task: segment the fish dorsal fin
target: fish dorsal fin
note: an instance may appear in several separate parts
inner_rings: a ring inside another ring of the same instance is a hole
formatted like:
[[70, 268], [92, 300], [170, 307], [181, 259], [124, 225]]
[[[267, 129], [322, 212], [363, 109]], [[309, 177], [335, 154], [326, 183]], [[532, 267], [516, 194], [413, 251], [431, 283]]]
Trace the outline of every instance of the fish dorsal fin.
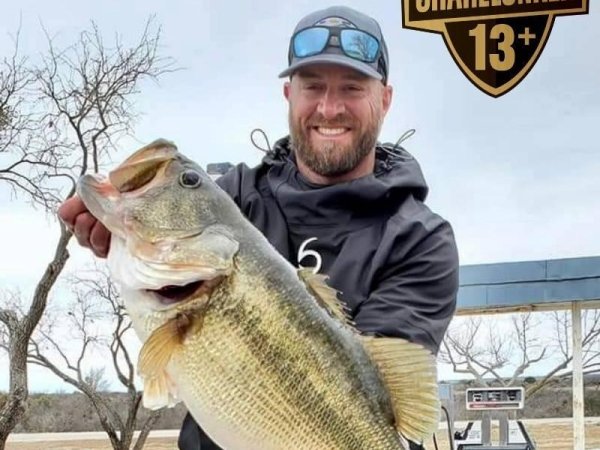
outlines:
[[361, 336], [363, 343], [372, 359], [377, 365], [389, 394], [396, 422], [395, 427], [402, 435], [413, 442], [420, 443], [433, 434], [437, 427], [440, 414], [440, 406], [437, 381], [437, 369], [435, 356], [423, 346], [398, 338]]
[[138, 373], [144, 380], [144, 391], [143, 398], [144, 406], [150, 409], [158, 409], [164, 406], [171, 406], [176, 395], [175, 390], [166, 370], [168, 364], [174, 353], [180, 350], [185, 337], [192, 327], [197, 331], [201, 326], [201, 317], [180, 313], [156, 329], [145, 342], [140, 352], [138, 362]]
[[351, 320], [346, 308], [342, 301], [338, 299], [336, 290], [326, 284], [327, 277], [321, 274], [315, 274], [310, 268], [302, 268], [298, 270], [298, 277], [302, 280], [309, 291], [316, 299], [321, 306], [332, 316], [340, 321], [344, 324], [354, 328], [355, 324]]

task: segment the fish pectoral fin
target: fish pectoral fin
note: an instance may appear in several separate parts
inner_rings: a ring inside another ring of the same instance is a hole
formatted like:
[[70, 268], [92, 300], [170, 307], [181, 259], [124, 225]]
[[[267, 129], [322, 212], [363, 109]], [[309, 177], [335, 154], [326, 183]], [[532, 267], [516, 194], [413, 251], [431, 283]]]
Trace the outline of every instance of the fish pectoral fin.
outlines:
[[188, 333], [200, 333], [203, 324], [205, 308], [198, 308], [184, 313], [179, 313], [159, 327], [150, 335], [143, 345], [139, 355], [138, 364], [138, 372], [141, 377], [151, 379], [164, 373], [173, 354], [180, 349]]
[[164, 372], [173, 354], [181, 345], [189, 320], [188, 316], [183, 314], [179, 314], [174, 318], [169, 320], [155, 330], [144, 343], [140, 352], [138, 362], [138, 372], [141, 377], [150, 379], [159, 375]]
[[165, 406], [172, 406], [177, 403], [177, 395], [175, 385], [167, 373], [167, 366], [173, 356], [181, 347], [188, 333], [199, 333], [202, 329], [204, 308], [185, 313], [180, 313], [156, 329], [145, 342], [140, 352], [138, 363], [138, 373], [144, 380], [143, 405], [150, 409], [159, 409]]
[[349, 327], [354, 328], [355, 324], [351, 319], [345, 304], [336, 296], [338, 292], [326, 283], [327, 277], [321, 274], [315, 274], [310, 268], [302, 268], [298, 270], [298, 276], [304, 283], [309, 292], [315, 297], [317, 301], [330, 315]]
[[167, 373], [163, 371], [162, 373], [148, 378], [144, 380], [143, 402], [143, 406], [151, 410], [156, 410], [165, 407], [173, 407], [178, 403], [175, 386]]
[[398, 338], [362, 336], [362, 342], [381, 373], [391, 401], [395, 419], [395, 427], [406, 438], [418, 443], [422, 442], [433, 434], [437, 427], [440, 415], [440, 404], [438, 391], [436, 358], [430, 351], [420, 345]]

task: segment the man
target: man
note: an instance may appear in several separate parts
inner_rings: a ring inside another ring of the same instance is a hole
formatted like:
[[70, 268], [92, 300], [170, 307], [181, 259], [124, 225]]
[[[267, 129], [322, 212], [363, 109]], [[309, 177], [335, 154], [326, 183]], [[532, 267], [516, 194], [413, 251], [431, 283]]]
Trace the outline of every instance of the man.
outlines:
[[[251, 169], [241, 164], [218, 180], [219, 185], [230, 194], [247, 217], [292, 264], [312, 267], [329, 276], [331, 286], [338, 290], [359, 330], [368, 334], [402, 337], [421, 344], [436, 353], [454, 311], [458, 286], [458, 260], [454, 238], [450, 225], [423, 205], [428, 189], [418, 164], [404, 149], [377, 143], [381, 125], [392, 101], [392, 88], [388, 83], [388, 52], [378, 22], [348, 7], [332, 7], [308, 15], [299, 22], [290, 41], [289, 66], [280, 76], [289, 78], [282, 89], [289, 105], [290, 136], [280, 139], [257, 167]], [[106, 229], [90, 215], [77, 197], [64, 202], [58, 214], [73, 230], [79, 242], [101, 257], [106, 256], [110, 237]], [[219, 449], [187, 415], [179, 440], [180, 449]]]

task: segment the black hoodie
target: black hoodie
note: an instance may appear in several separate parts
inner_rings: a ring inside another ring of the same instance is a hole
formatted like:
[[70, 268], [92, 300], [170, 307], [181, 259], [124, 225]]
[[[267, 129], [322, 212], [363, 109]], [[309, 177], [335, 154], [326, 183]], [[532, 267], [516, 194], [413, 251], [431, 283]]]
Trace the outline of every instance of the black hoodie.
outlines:
[[[448, 222], [432, 212], [424, 203], [428, 189], [418, 163], [405, 149], [386, 144], [376, 146], [375, 173], [352, 181], [326, 186], [312, 184], [299, 173], [287, 137], [278, 141], [256, 168], [240, 164], [216, 181], [233, 198], [247, 218], [262, 232], [276, 249], [294, 265], [309, 267], [318, 266], [319, 272], [329, 276], [329, 284], [340, 292], [340, 298], [345, 302], [358, 329], [365, 334], [400, 337], [422, 344], [436, 354], [455, 309], [458, 286], [458, 258], [453, 232]], [[181, 450], [210, 450], [219, 448], [208, 443], [198, 446], [197, 429], [188, 414], [178, 443]]]

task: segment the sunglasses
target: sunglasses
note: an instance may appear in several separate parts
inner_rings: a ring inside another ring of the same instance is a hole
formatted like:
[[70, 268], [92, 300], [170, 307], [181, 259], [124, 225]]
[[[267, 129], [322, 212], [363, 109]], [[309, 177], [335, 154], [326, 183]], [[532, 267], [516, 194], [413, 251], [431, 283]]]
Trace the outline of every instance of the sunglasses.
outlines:
[[321, 27], [318, 26], [304, 29], [298, 32], [292, 37], [292, 48], [294, 56], [298, 58], [303, 58], [322, 53], [328, 45], [339, 46], [344, 54], [349, 57], [367, 63], [372, 63], [376, 61], [380, 52], [380, 44], [377, 38], [366, 32], [360, 30], [343, 28]]

